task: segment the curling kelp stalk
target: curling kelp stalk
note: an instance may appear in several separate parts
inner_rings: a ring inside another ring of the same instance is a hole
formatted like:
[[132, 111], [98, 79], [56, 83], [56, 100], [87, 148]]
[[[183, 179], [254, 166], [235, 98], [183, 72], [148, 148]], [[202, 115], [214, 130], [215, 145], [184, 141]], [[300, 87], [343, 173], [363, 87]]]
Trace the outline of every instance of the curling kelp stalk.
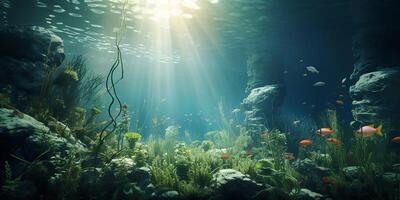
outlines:
[[[116, 37], [115, 44], [117, 52], [116, 58], [108, 73], [106, 81], [106, 88], [107, 92], [111, 99], [108, 108], [108, 114], [111, 120], [107, 124], [101, 131], [99, 137], [98, 148], [103, 144], [105, 139], [115, 131], [117, 127], [117, 118], [121, 115], [122, 109], [122, 104], [120, 99], [117, 94], [116, 87], [117, 83], [124, 78], [124, 65], [122, 57], [122, 53], [120, 47], [126, 27], [126, 6], [129, 0], [125, 0], [123, 4], [122, 12], [122, 16], [119, 30], [116, 33]], [[118, 111], [114, 116], [112, 112], [112, 108], [115, 103], [117, 103], [119, 107]], [[117, 80], [115, 80], [115, 72], [119, 67], [121, 71], [120, 78]], [[108, 132], [105, 131], [112, 125], [112, 129]]]

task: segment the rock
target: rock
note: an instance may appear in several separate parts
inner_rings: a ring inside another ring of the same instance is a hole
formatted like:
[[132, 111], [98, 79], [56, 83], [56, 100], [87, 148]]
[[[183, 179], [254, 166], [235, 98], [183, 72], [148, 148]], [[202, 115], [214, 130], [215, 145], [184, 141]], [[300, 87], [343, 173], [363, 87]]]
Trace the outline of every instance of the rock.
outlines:
[[[252, 89], [249, 95], [243, 100], [243, 104], [245, 108], [263, 108], [263, 110], [267, 111], [271, 110], [273, 106], [278, 106], [279, 104], [278, 103], [282, 101], [283, 95], [283, 89], [284, 91], [283, 85], [277, 84], [271, 84], [273, 85], [268, 85]], [[269, 110], [264, 110], [267, 109]]]
[[357, 81], [360, 76], [367, 73], [390, 67], [399, 66], [400, 62], [400, 57], [398, 56], [400, 53], [400, 40], [398, 36], [400, 32], [400, 29], [396, 27], [390, 28], [380, 26], [380, 28], [373, 28], [363, 29], [358, 32], [353, 38], [353, 56], [355, 60], [353, 73], [351, 75], [351, 80]]
[[52, 132], [42, 123], [32, 117], [14, 110], [4, 108], [0, 108], [0, 145], [2, 156], [2, 160], [11, 153], [15, 154], [25, 159], [30, 160], [36, 159], [36, 157], [47, 151], [65, 153], [72, 150], [77, 151], [86, 151], [86, 148], [77, 140], [72, 136], [65, 138], [58, 135]]
[[256, 194], [253, 198], [255, 200], [264, 200], [268, 199], [284, 200], [289, 200], [290, 198], [289, 194], [288, 194], [281, 189], [276, 187], [270, 187], [268, 188], [263, 190]]
[[285, 91], [284, 86], [279, 84], [274, 84], [272, 85], [268, 85], [252, 89], [249, 95], [243, 100], [242, 105], [246, 111], [245, 112], [245, 123], [248, 125], [252, 135], [255, 137], [254, 135], [258, 135], [265, 127], [264, 125], [266, 121], [270, 124], [273, 124], [275, 118], [278, 113], [279, 108], [283, 100], [284, 95]]
[[138, 168], [135, 168], [133, 171], [132, 177], [130, 179], [135, 182], [139, 184], [139, 186], [143, 187], [148, 187], [151, 182], [151, 172], [150, 168], [146, 167], [142, 167]]
[[0, 47], [0, 55], [3, 57], [9, 57], [17, 60], [26, 61], [34, 63], [38, 62], [47, 64], [51, 66], [59, 66], [63, 61], [65, 57], [63, 40], [52, 32], [42, 27], [36, 26], [4, 26], [0, 28], [0, 40], [2, 45]]
[[111, 172], [114, 176], [117, 179], [122, 177], [126, 178], [127, 177], [132, 177], [133, 175], [133, 171], [135, 167], [133, 159], [129, 158], [114, 158], [116, 159], [112, 159], [110, 163], [108, 164], [106, 168], [107, 170], [105, 171]]
[[227, 199], [249, 199], [259, 191], [262, 189], [262, 185], [257, 183], [249, 178], [249, 176], [245, 175], [240, 172], [233, 169], [221, 169], [213, 175], [214, 182], [213, 187], [218, 193], [222, 195]]
[[175, 200], [180, 199], [180, 195], [177, 191], [167, 188], [159, 188], [157, 191], [152, 194], [152, 196], [151, 200]]
[[382, 177], [385, 183], [387, 183], [391, 185], [398, 185], [400, 182], [400, 173], [387, 172], [383, 174]]
[[358, 166], [347, 166], [349, 167], [344, 167], [342, 170], [345, 176], [350, 180], [359, 178], [361, 175], [361, 168]]
[[296, 160], [293, 164], [294, 168], [300, 173], [306, 175], [315, 175], [319, 177], [328, 176], [332, 174], [332, 170], [328, 168], [319, 166], [313, 161], [310, 159], [307, 158], [302, 160], [300, 159]]
[[282, 66], [283, 64], [283, 58], [279, 54], [271, 52], [258, 52], [250, 56], [247, 61], [247, 70], [248, 80], [247, 84], [246, 93], [250, 93], [254, 88], [261, 87], [266, 85], [275, 84], [280, 84], [284, 83]]
[[350, 87], [350, 93], [353, 100], [353, 107], [352, 112], [355, 120], [363, 124], [368, 124], [376, 122], [380, 122], [384, 124], [384, 127], [389, 127], [395, 129], [400, 129], [400, 108], [397, 103], [400, 102], [400, 95], [398, 91], [400, 84], [400, 67], [395, 68], [387, 68], [372, 72], [363, 74], [355, 84]]
[[63, 61], [65, 57], [64, 52], [64, 47], [62, 39], [57, 36], [52, 32], [44, 28], [36, 26], [26, 26], [22, 27], [12, 26], [4, 26], [0, 28], [0, 43], [2, 44], [0, 47], [0, 64], [2, 73], [0, 73], [0, 88], [3, 88], [11, 84], [13, 91], [17, 94], [38, 95], [47, 76], [50, 68], [59, 66]]
[[13, 89], [17, 90], [25, 94], [37, 94], [39, 93], [44, 80], [46, 80], [48, 70], [48, 66], [46, 64], [39, 62], [33, 63], [35, 62], [30, 62], [13, 59], [14, 58], [0, 56], [0, 64], [2, 72], [0, 75], [0, 87], [2, 88], [7, 85], [11, 85]]
[[[247, 127], [248, 133], [252, 138], [254, 144], [259, 143], [259, 133], [267, 128], [271, 128], [277, 125], [277, 115], [284, 98], [285, 92], [283, 73], [283, 61], [282, 56], [275, 52], [266, 52], [261, 52], [255, 53], [248, 58], [247, 63], [247, 73], [248, 77], [247, 86], [245, 93], [249, 95], [243, 100], [241, 105], [244, 109], [240, 109], [244, 114], [244, 121]], [[272, 127], [266, 127], [265, 124], [267, 124]]]
[[293, 192], [291, 194], [292, 198], [296, 200], [319, 200], [323, 198], [323, 195], [312, 191], [308, 189], [304, 188], [303, 188], [298, 192], [297, 193]]

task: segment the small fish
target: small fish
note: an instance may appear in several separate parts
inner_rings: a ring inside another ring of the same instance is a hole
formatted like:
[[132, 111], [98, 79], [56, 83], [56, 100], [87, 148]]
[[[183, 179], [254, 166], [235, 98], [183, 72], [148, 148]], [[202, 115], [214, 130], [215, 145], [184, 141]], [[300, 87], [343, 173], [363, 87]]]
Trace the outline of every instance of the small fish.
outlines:
[[322, 179], [323, 184], [331, 184], [332, 182], [332, 181], [330, 176], [323, 176]]
[[304, 72], [303, 76], [306, 77], [309, 75], [305, 73]]
[[396, 143], [400, 143], [400, 136], [397, 136], [393, 138], [392, 139], [391, 141]]
[[336, 138], [328, 138], [325, 140], [329, 143], [336, 144], [338, 146], [340, 146], [340, 141]]
[[221, 158], [222, 160], [226, 160], [230, 158], [230, 154], [228, 153], [222, 153]]
[[342, 79], [341, 83], [344, 84], [346, 82], [347, 78], [346, 77]]
[[235, 109], [233, 109], [232, 112], [233, 114], [240, 113], [241, 110], [237, 108]]
[[370, 124], [372, 125], [364, 126], [358, 130], [357, 131], [356, 133], [363, 136], [364, 137], [369, 137], [374, 135], [375, 134], [381, 136], [383, 136], [382, 131], [381, 133], [382, 128], [382, 124], [381, 124], [376, 128], [375, 129], [374, 124]]
[[337, 138], [327, 138], [326, 141], [332, 143], [338, 143], [339, 141], [338, 142]]
[[302, 102], [302, 105], [306, 105], [308, 103], [306, 102]]
[[308, 66], [306, 67], [307, 71], [308, 71], [312, 73], [319, 74], [319, 71], [313, 66]]
[[340, 105], [344, 105], [344, 101], [342, 100], [336, 100], [336, 104]]
[[305, 140], [301, 140], [299, 143], [299, 145], [303, 146], [307, 146], [313, 144], [313, 141], [309, 139], [303, 139]]
[[331, 128], [321, 128], [317, 130], [316, 129], [316, 133], [324, 136], [327, 135], [334, 133], [334, 130]]
[[300, 59], [299, 62], [302, 63], [305, 61], [302, 59]]
[[285, 155], [285, 159], [291, 161], [296, 159], [294, 155], [292, 154], [294, 153], [286, 153]]
[[319, 81], [315, 83], [312, 85], [315, 87], [321, 87], [326, 85], [326, 83], [321, 81]]
[[286, 70], [285, 69], [283, 73], [285, 74], [288, 74], [288, 71]]
[[293, 125], [295, 125], [295, 126], [299, 125], [301, 121], [299, 120], [295, 120], [297, 121], [293, 121]]

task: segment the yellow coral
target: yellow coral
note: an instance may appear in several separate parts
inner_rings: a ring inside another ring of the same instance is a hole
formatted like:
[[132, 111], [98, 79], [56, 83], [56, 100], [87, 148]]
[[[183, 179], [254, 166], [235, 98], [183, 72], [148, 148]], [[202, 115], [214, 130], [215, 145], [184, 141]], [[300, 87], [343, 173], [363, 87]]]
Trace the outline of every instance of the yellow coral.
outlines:
[[140, 140], [141, 138], [141, 134], [136, 132], [128, 132], [125, 134], [125, 138], [129, 141], [136, 142]]

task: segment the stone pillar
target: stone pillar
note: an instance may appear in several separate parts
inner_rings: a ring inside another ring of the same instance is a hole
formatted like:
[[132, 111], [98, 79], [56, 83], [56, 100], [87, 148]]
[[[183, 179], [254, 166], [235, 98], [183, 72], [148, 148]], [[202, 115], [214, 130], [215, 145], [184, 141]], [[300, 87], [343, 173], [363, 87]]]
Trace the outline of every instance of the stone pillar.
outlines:
[[377, 124], [382, 123], [387, 130], [400, 130], [400, 36], [400, 27], [391, 22], [400, 18], [393, 18], [396, 14], [389, 8], [397, 6], [384, 4], [378, 1], [371, 1], [364, 6], [358, 21], [360, 28], [353, 38], [353, 54], [355, 59], [354, 68], [351, 78], [353, 84], [350, 88], [350, 93], [352, 100], [352, 111], [355, 122], [353, 122], [354, 128], [364, 125], [373, 123]]
[[283, 58], [278, 54], [271, 52], [262, 52], [260, 53], [256, 53], [250, 56], [247, 61], [247, 69], [248, 79], [246, 93], [249, 95], [243, 100], [242, 105], [245, 115], [245, 123], [247, 126], [249, 131], [253, 138], [259, 137], [259, 134], [267, 128], [276, 128], [279, 111], [279, 109], [283, 101], [285, 93], [283, 74]]

